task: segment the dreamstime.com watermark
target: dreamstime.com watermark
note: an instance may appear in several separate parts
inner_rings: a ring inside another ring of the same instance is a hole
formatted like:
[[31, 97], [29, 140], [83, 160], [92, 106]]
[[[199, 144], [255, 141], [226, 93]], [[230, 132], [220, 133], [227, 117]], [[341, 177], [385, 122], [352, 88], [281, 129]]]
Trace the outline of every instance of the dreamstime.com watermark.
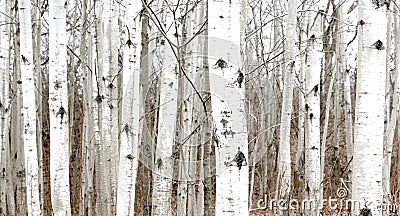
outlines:
[[291, 199], [288, 201], [284, 199], [262, 199], [258, 200], [257, 204], [257, 208], [252, 210], [262, 209], [275, 210], [300, 210], [304, 211], [311, 210], [317, 208], [320, 210], [324, 208], [328, 208], [330, 210], [340, 210], [344, 211], [358, 209], [362, 209], [366, 207], [369, 209], [377, 209], [382, 211], [395, 212], [399, 212], [400, 208], [397, 205], [389, 203], [377, 203], [360, 201], [349, 199], [345, 199], [329, 197], [326, 199], [322, 199], [319, 201], [311, 199], [305, 199], [301, 200], [295, 199]]
[[344, 187], [340, 187], [336, 192], [335, 198], [331, 196], [319, 200], [317, 199], [288, 199], [290, 200], [282, 199], [269, 199], [266, 194], [263, 199], [259, 199], [256, 204], [256, 208], [250, 210], [276, 210], [283, 211], [287, 210], [292, 211], [307, 211], [314, 210], [318, 207], [318, 210], [327, 209], [331, 211], [338, 212], [345, 212], [352, 211], [352, 212], [356, 209], [362, 209], [366, 208], [372, 211], [376, 211], [374, 210], [390, 213], [400, 212], [400, 206], [386, 201], [376, 202], [372, 202], [349, 199], [347, 196], [349, 190], [346, 186]]

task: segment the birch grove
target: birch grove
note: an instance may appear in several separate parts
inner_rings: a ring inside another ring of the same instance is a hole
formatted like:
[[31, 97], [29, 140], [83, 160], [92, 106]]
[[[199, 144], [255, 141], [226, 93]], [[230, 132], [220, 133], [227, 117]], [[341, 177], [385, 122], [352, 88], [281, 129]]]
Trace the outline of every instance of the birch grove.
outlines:
[[192, 216], [239, 215], [399, 215], [400, 170], [399, 89], [399, 32], [398, 1], [336, 0], [325, 1], [229, 0], [128, 0], [116, 1], [106, 0], [0, 1], [0, 215], [142, 215], [188, 215]]

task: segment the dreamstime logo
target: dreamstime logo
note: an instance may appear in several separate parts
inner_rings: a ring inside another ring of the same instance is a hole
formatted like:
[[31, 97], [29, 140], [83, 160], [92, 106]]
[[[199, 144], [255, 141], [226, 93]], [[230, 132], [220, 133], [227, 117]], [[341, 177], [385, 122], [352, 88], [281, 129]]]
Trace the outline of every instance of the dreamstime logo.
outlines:
[[[221, 124], [220, 120], [209, 121], [213, 114], [212, 110], [208, 110], [204, 103], [209, 100], [222, 101], [226, 110], [231, 110], [234, 105], [217, 90], [222, 87], [227, 88], [235, 94], [240, 95], [236, 80], [238, 70], [242, 69], [240, 63], [240, 45], [221, 38], [206, 37], [199, 35], [191, 41], [190, 46], [185, 48], [187, 55], [182, 59], [176, 59], [176, 55], [166, 42], [156, 44], [156, 49], [150, 54], [141, 58], [149, 61], [152, 66], [151, 75], [147, 89], [142, 89], [145, 93], [146, 105], [141, 107], [141, 120], [143, 127], [147, 128], [141, 136], [141, 150], [138, 156], [134, 158], [139, 158], [143, 165], [150, 169], [157, 175], [163, 175], [168, 178], [177, 178], [177, 175], [163, 173], [163, 167], [169, 167], [176, 166], [177, 161], [182, 168], [195, 167], [203, 167], [203, 163], [208, 160], [214, 149], [208, 154], [200, 156], [183, 157], [179, 156], [183, 151], [190, 151], [191, 155], [203, 150], [206, 143], [215, 142], [216, 137], [223, 136], [223, 132], [216, 130], [215, 124]], [[212, 163], [209, 174], [196, 175], [192, 180], [200, 180], [217, 174], [216, 163]], [[209, 78], [212, 82], [210, 90], [205, 87], [205, 70], [209, 70]], [[211, 123], [213, 134], [206, 133], [203, 126], [206, 122]], [[200, 45], [208, 41], [208, 51], [207, 56], [200, 54], [206, 49]], [[160, 79], [163, 72], [172, 75], [165, 80]], [[216, 63], [221, 58], [227, 63], [222, 67]], [[153, 136], [157, 130], [163, 130], [163, 135]], [[156, 92], [163, 84], [164, 88], [160, 95]], [[179, 65], [184, 71], [179, 79]], [[265, 152], [258, 152], [257, 158], [261, 158]], [[223, 76], [230, 73], [235, 75], [229, 77]], [[176, 124], [178, 117], [183, 121]], [[213, 88], [213, 84], [217, 83], [218, 88]], [[184, 83], [185, 88], [179, 88]], [[147, 141], [143, 144], [144, 136]], [[154, 114], [159, 110], [158, 116]], [[173, 112], [181, 110], [178, 114]], [[132, 77], [129, 82], [133, 83]], [[192, 101], [197, 101], [196, 105]], [[166, 145], [161, 147], [156, 145]], [[262, 101], [259, 101], [261, 107]], [[169, 83], [161, 83], [165, 81]]]
[[326, 208], [331, 211], [335, 213], [339, 212], [341, 216], [342, 215], [346, 215], [346, 212], [353, 211], [356, 209], [360, 210], [363, 209], [367, 209], [370, 211], [374, 210], [379, 211], [385, 211], [389, 213], [399, 212], [399, 206], [392, 203], [386, 201], [380, 202], [363, 201], [350, 199], [347, 198], [350, 191], [342, 179], [342, 187], [339, 187], [336, 192], [336, 196], [334, 197], [329, 196], [328, 198], [319, 199], [305, 199], [301, 200], [297, 199], [292, 199], [288, 200], [284, 199], [269, 199], [266, 194], [263, 199], [258, 200], [256, 204], [257, 208], [251, 209], [252, 210], [260, 210], [258, 209], [267, 210], [296, 210], [309, 211], [317, 209], [320, 210]]

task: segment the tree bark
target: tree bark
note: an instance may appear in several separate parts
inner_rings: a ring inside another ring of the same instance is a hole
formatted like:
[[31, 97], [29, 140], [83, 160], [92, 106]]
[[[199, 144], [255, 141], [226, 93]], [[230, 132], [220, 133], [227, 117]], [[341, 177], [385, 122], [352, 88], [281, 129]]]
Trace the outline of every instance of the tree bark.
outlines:
[[[305, 107], [306, 111], [305, 121], [306, 127], [305, 156], [305, 179], [306, 195], [310, 200], [314, 200], [317, 204], [311, 208], [308, 212], [309, 215], [319, 215], [319, 200], [322, 199], [321, 193], [322, 191], [321, 183], [322, 171], [321, 163], [324, 158], [325, 152], [320, 152], [325, 150], [321, 148], [320, 137], [320, 92], [321, 90], [320, 79], [322, 52], [322, 32], [323, 14], [319, 11], [318, 4], [314, 8], [315, 13], [310, 13], [308, 23], [308, 33], [307, 62], [307, 66], [305, 80], [305, 97], [306, 103]], [[328, 108], [325, 112], [329, 112]]]
[[[373, 215], [381, 215], [380, 211], [377, 207], [382, 201], [382, 169], [383, 147], [384, 123], [385, 85], [385, 70], [386, 34], [386, 6], [382, 5], [376, 5], [371, 1], [361, 0], [359, 3], [358, 46], [357, 85], [356, 92], [354, 142], [353, 177], [352, 175], [352, 200], [357, 200], [361, 205], [355, 206], [354, 213], [358, 214], [361, 209], [369, 209]], [[371, 202], [371, 205], [365, 206], [365, 202]], [[376, 104], [371, 107], [371, 103]]]
[[140, 4], [136, 1], [130, 1], [126, 10], [130, 12], [125, 15], [125, 21], [127, 25], [126, 40], [123, 55], [123, 69], [122, 114], [122, 128], [120, 152], [117, 198], [117, 216], [133, 216], [135, 213], [134, 209], [135, 197], [135, 187], [137, 175], [138, 161], [139, 156], [138, 153], [140, 125], [139, 120], [140, 106], [139, 77], [140, 59], [138, 58], [140, 49], [140, 43], [141, 39], [140, 34], [140, 20], [133, 16], [140, 10]]
[[[277, 190], [278, 199], [283, 199], [287, 200], [290, 198], [291, 188], [291, 168], [290, 145], [290, 131], [293, 97], [293, 90], [295, 63], [295, 56], [296, 30], [297, 18], [296, 13], [297, 9], [297, 1], [289, 1], [287, 5], [288, 11], [286, 33], [286, 38], [285, 45], [286, 49], [285, 60], [285, 67], [282, 107], [280, 125], [280, 133], [278, 156], [278, 171]], [[279, 213], [281, 214], [288, 215], [287, 211]]]
[[[23, 141], [25, 156], [25, 176], [27, 196], [27, 211], [28, 215], [39, 215], [42, 213], [40, 207], [38, 176], [38, 161], [36, 135], [36, 114], [35, 93], [33, 56], [32, 39], [31, 5], [30, 1], [22, 0], [18, 2], [21, 34], [20, 39], [20, 53], [21, 75], [23, 99], [23, 119], [24, 131], [23, 135], [24, 141]], [[20, 174], [22, 175], [22, 169]]]
[[50, 167], [51, 189], [51, 198], [54, 215], [58, 216], [65, 215], [71, 215], [69, 178], [69, 120], [68, 118], [69, 112], [67, 88], [68, 88], [67, 77], [67, 53], [65, 41], [67, 41], [66, 32], [66, 17], [65, 2], [58, 0], [49, 1], [49, 72], [49, 98], [50, 120]]

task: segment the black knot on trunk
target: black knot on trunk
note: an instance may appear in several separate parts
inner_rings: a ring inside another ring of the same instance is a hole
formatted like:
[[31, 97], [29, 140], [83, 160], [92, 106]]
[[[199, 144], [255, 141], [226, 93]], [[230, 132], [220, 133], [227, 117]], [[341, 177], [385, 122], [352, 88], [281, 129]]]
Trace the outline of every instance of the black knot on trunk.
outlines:
[[126, 43], [126, 45], [128, 45], [129, 49], [131, 45], [133, 45], [132, 41], [130, 39], [129, 38]]
[[159, 157], [156, 162], [156, 164], [159, 171], [162, 167], [163, 165], [162, 159]]
[[66, 113], [66, 109], [65, 111], [64, 107], [60, 106], [60, 107], [57, 113], [56, 112], [56, 116], [57, 118], [59, 114], [61, 119], [60, 125], [61, 123], [62, 125], [62, 122], [63, 118]]
[[226, 61], [221, 58], [220, 59], [219, 58], [214, 66], [221, 68], [221, 69], [229, 67], [228, 66], [226, 62]]
[[239, 169], [240, 171], [241, 169], [241, 167], [245, 164], [242, 163], [245, 163], [246, 165], [247, 161], [246, 163], [246, 158], [243, 152], [240, 151], [240, 147], [238, 147], [238, 153], [236, 154], [234, 159], [233, 160], [235, 163], [236, 161], [237, 166]]
[[100, 95], [97, 95], [96, 99], [95, 97], [95, 101], [98, 103], [101, 103], [102, 101], [102, 97]]
[[378, 40], [371, 46], [373, 46], [378, 50], [382, 50], [386, 47], [383, 46], [383, 42], [379, 40]]
[[242, 86], [242, 84], [244, 77], [243, 73], [239, 70], [239, 74], [237, 78], [237, 81], [240, 89]]

